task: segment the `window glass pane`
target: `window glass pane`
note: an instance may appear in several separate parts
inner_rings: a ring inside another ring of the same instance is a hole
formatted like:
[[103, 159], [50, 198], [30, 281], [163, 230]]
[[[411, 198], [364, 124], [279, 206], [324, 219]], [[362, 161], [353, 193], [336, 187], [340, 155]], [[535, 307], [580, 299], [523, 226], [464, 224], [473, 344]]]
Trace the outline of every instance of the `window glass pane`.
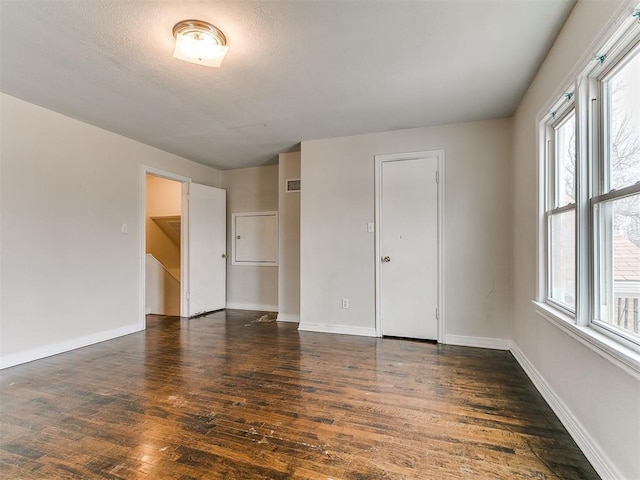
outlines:
[[631, 185], [640, 180], [640, 50], [637, 50], [634, 57], [607, 82], [608, 102], [608, 158], [609, 186], [604, 190], [617, 189]]
[[550, 297], [555, 300], [565, 305], [571, 309], [575, 309], [575, 209], [564, 212], [550, 215], [549, 221], [550, 235]]
[[640, 337], [640, 319], [639, 314], [640, 292], [640, 194], [602, 203], [595, 205], [596, 246], [596, 308], [596, 318]]
[[556, 176], [556, 198], [555, 207], [563, 206], [575, 201], [575, 172], [576, 158], [575, 111], [573, 111], [555, 128], [556, 156], [555, 174]]

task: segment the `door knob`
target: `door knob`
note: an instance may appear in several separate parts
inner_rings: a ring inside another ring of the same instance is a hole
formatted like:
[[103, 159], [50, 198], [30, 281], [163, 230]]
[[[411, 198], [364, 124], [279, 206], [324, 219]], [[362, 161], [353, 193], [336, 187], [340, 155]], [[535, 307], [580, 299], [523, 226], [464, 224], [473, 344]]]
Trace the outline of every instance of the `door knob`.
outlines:
[[389, 263], [391, 260], [389, 256], [384, 256], [382, 259], [383, 262], [385, 263]]

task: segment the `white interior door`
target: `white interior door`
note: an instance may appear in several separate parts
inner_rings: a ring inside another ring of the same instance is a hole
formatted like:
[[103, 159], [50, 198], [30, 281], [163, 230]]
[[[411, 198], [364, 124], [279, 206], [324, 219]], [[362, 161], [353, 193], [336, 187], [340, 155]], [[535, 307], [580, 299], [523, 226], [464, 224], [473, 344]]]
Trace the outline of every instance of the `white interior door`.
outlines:
[[193, 316], [206, 312], [222, 309], [226, 307], [226, 191], [221, 189], [192, 183], [190, 187], [189, 206], [189, 284], [188, 315]]
[[438, 186], [437, 181], [438, 157], [434, 155], [422, 158], [381, 161], [379, 172], [379, 235], [380, 323], [382, 335], [424, 339], [438, 339], [437, 307], [438, 303]]

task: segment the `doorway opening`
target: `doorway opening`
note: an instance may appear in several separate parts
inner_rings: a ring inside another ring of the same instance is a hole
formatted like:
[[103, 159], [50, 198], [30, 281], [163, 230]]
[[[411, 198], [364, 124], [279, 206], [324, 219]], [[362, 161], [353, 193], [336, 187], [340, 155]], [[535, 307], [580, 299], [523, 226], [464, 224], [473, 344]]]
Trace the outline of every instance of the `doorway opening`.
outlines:
[[[142, 165], [140, 172], [140, 195], [142, 231], [140, 249], [140, 263], [141, 273], [140, 324], [142, 329], [146, 328], [147, 314], [152, 314], [188, 316], [189, 259], [189, 210], [188, 201], [191, 179], [153, 167]], [[159, 244], [157, 238], [165, 238]], [[177, 289], [179, 298], [174, 297]], [[174, 258], [177, 251], [178, 259]], [[162, 198], [166, 194], [168, 199]]]
[[[175, 315], [175, 293], [170, 300], [160, 295], [158, 289], [152, 291], [151, 279], [147, 280], [147, 269], [148, 253], [155, 257], [154, 250], [147, 250], [147, 238], [160, 231], [166, 237], [177, 237], [179, 232], [179, 263], [175, 259], [175, 241], [173, 260], [168, 260], [159, 252], [157, 262], [166, 264], [154, 268], [174, 287], [167, 287], [167, 283], [159, 282], [164, 290], [175, 291], [175, 280], [179, 278], [179, 296], [178, 313], [180, 317], [190, 317], [225, 308], [226, 304], [226, 190], [192, 182], [190, 178], [184, 177], [152, 167], [142, 165], [141, 171], [140, 196], [142, 230], [140, 252], [141, 263], [140, 310], [141, 329], [146, 329], [146, 314], [169, 311]], [[147, 203], [147, 190], [151, 196], [159, 196], [162, 203], [171, 203], [171, 207], [162, 206], [157, 208], [153, 202]], [[160, 185], [158, 194], [151, 193], [156, 185]], [[180, 200], [178, 210], [176, 197], [179, 190]], [[150, 304], [155, 293], [157, 304]], [[173, 310], [165, 310], [170, 306]]]
[[181, 312], [181, 304], [182, 236], [181, 232], [182, 218], [182, 182], [151, 174], [146, 172], [145, 180], [145, 314], [180, 316]]

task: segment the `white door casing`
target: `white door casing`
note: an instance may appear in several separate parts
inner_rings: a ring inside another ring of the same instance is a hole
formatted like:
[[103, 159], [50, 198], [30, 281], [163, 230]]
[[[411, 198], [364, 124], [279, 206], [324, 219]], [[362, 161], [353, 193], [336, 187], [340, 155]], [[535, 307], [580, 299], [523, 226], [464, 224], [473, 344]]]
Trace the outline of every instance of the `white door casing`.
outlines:
[[444, 166], [444, 151], [436, 151], [376, 156], [376, 330], [378, 335], [444, 340], [444, 325], [442, 311], [442, 210], [443, 190], [439, 188]]
[[198, 184], [191, 183], [189, 195], [189, 285], [188, 316], [193, 316], [207, 312], [226, 308], [226, 191], [221, 189]]

